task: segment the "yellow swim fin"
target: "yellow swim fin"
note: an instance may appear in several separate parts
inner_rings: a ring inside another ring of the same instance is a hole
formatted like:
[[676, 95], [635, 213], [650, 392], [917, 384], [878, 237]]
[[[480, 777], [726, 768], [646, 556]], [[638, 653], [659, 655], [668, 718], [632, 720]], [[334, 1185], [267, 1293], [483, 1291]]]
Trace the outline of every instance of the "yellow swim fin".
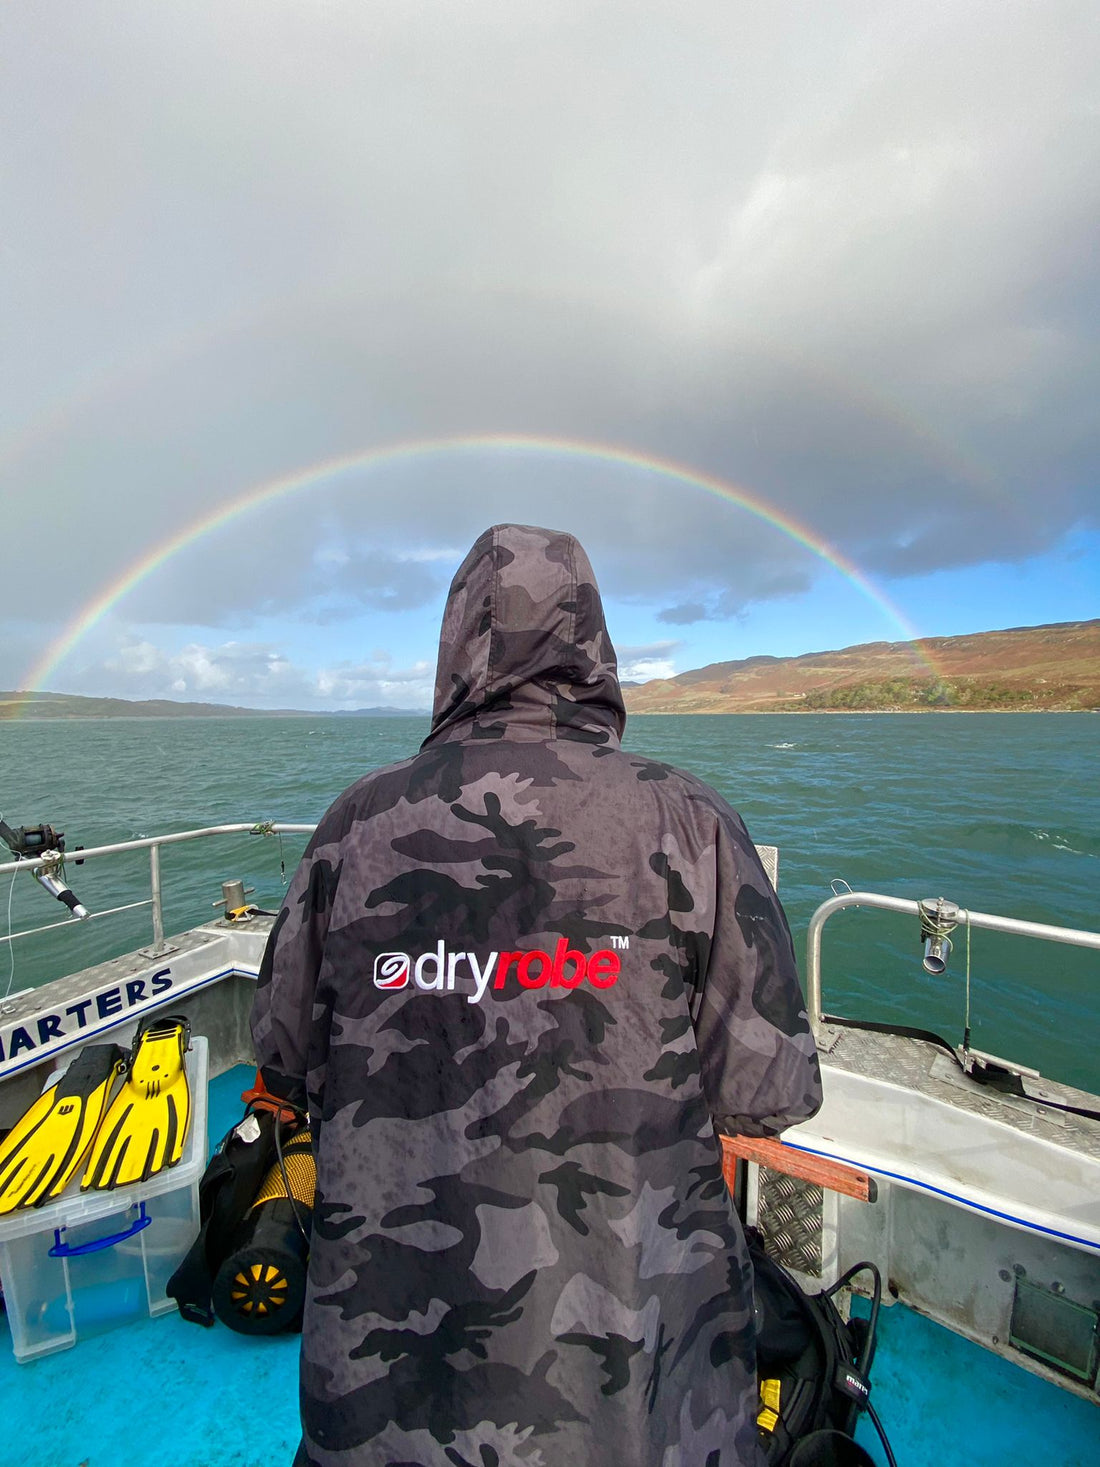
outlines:
[[94, 1142], [81, 1188], [106, 1190], [146, 1180], [164, 1168], [174, 1166], [181, 1158], [192, 1110], [184, 1060], [191, 1038], [187, 1019], [176, 1016], [154, 1019], [137, 1031], [124, 1084], [111, 1105]]
[[29, 1108], [0, 1144], [0, 1215], [22, 1207], [40, 1206], [57, 1197], [81, 1166], [98, 1131], [116, 1077], [122, 1072], [124, 1052], [115, 1044], [87, 1046], [73, 1058], [66, 1071]]

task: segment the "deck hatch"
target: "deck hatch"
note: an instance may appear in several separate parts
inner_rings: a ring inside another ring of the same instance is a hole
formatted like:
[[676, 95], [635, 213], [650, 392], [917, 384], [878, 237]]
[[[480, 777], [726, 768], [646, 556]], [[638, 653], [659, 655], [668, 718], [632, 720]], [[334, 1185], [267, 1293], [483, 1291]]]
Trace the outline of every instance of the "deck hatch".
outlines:
[[1041, 1287], [1022, 1277], [1017, 1277], [1009, 1334], [1010, 1343], [1022, 1351], [1083, 1382], [1091, 1383], [1095, 1377], [1100, 1336], [1100, 1315], [1094, 1310], [1073, 1301], [1054, 1289]]

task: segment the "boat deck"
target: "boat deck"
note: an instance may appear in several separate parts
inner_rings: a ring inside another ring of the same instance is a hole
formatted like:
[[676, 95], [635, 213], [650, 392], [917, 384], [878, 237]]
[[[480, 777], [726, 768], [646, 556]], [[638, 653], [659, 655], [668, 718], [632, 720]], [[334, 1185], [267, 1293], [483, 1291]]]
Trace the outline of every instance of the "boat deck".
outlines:
[[[1100, 1159], [1100, 1124], [1094, 1119], [984, 1086], [971, 1079], [945, 1049], [914, 1037], [825, 1023], [817, 1037], [819, 1052], [829, 1065], [866, 1078], [889, 1082], [969, 1114], [1006, 1125], [1024, 1136], [1038, 1138], [1092, 1159]], [[1095, 1108], [1096, 1096], [1025, 1071], [1025, 1087], [1029, 1095], [1067, 1107]]]
[[[0, 1467], [114, 1467], [123, 1462], [154, 1462], [161, 1467], [289, 1467], [297, 1444], [297, 1337], [258, 1339], [239, 1336], [219, 1325], [204, 1331], [170, 1314], [82, 1341], [74, 1348], [21, 1365], [12, 1357], [6, 1320], [0, 1326], [0, 1398], [8, 1428], [0, 1439]], [[872, 1395], [901, 1467], [1003, 1467], [1004, 1462], [1027, 1462], [1030, 1467], [1091, 1467], [1096, 1462], [1100, 1423], [1097, 1407], [1021, 1370], [898, 1304], [882, 1311]], [[210, 1083], [209, 1129], [212, 1146], [240, 1114], [239, 1092], [251, 1082], [253, 1071], [241, 1066]], [[886, 1461], [870, 1422], [862, 1422], [859, 1437], [878, 1464]], [[545, 1461], [534, 1452], [529, 1467], [580, 1467]]]

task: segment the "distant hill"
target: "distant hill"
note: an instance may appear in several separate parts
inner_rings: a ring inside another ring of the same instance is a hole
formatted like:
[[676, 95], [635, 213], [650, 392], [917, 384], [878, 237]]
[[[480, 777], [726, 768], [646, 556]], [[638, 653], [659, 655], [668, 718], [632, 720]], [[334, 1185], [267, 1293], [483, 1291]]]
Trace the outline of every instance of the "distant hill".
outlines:
[[1100, 708], [1100, 619], [895, 643], [879, 642], [788, 658], [761, 656], [716, 664], [627, 690], [625, 699], [629, 713], [727, 713], [731, 712], [1004, 710], [1071, 711]]
[[430, 710], [422, 709], [408, 709], [385, 706], [348, 710], [336, 710], [332, 716], [353, 717], [409, 717], [426, 718], [430, 717]]
[[[99, 698], [43, 692], [0, 691], [0, 721], [17, 717], [33, 719], [64, 719], [130, 717], [318, 717], [318, 711], [289, 709], [263, 710], [238, 706], [195, 702], [180, 702], [163, 699], [135, 701], [117, 698]], [[427, 717], [426, 711], [383, 707], [339, 711], [341, 717]]]
[[[1077, 711], [1100, 708], [1100, 619], [904, 642], [878, 642], [787, 658], [759, 655], [736, 661], [716, 663], [668, 679], [622, 683], [627, 710], [633, 713], [675, 713], [986, 710]], [[46, 692], [0, 692], [0, 721], [16, 717], [60, 719], [119, 717], [316, 717], [325, 715], [300, 709], [261, 710], [207, 703], [84, 697]], [[428, 717], [425, 710], [375, 707], [340, 711], [342, 717]]]
[[119, 717], [152, 717], [311, 716], [300, 710], [259, 710], [242, 707], [196, 702], [180, 702], [164, 699], [138, 701], [115, 698], [99, 698], [43, 692], [0, 691], [0, 721], [16, 717], [60, 719]]

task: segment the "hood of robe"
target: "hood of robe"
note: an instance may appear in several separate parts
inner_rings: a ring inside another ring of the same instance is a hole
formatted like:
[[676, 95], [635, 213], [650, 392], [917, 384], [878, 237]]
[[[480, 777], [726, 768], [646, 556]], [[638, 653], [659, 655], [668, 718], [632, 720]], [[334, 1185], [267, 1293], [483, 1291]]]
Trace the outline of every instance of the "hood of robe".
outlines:
[[618, 744], [625, 724], [625, 711], [618, 679], [615, 653], [606, 626], [601, 598], [588, 557], [573, 535], [530, 526], [504, 524], [491, 527], [479, 537], [453, 579], [443, 617], [436, 677], [432, 727], [424, 746], [444, 740], [470, 738], [570, 738], [598, 744]]

